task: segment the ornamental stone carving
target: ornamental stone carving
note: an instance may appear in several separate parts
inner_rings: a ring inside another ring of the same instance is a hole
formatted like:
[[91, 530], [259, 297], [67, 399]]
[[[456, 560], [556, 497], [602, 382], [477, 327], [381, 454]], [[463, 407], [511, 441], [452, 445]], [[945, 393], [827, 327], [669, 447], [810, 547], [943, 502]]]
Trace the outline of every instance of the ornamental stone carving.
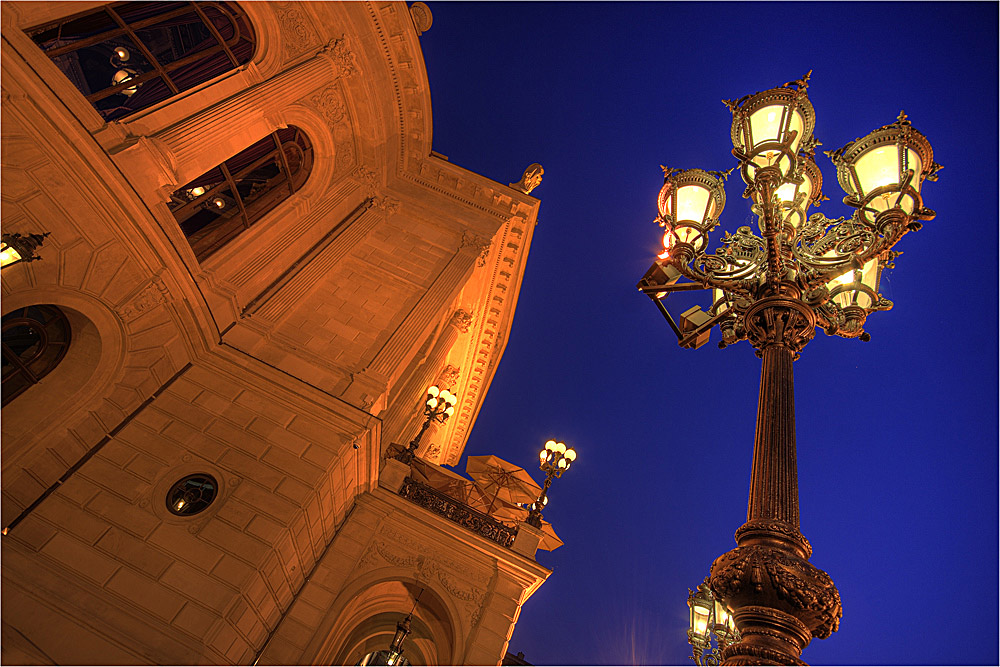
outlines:
[[383, 211], [387, 217], [388, 217], [397, 213], [400, 207], [400, 202], [392, 198], [383, 196], [377, 196], [372, 198], [373, 205]]
[[154, 279], [154, 281], [149, 283], [134, 297], [119, 308], [118, 313], [125, 321], [129, 321], [148, 311], [153, 309], [166, 301], [166, 286], [158, 279]]
[[345, 118], [347, 111], [342, 92], [336, 86], [330, 86], [317, 93], [310, 96], [310, 100], [312, 105], [327, 122], [332, 127], [338, 124]]
[[409, 11], [418, 36], [429, 30], [432, 24], [433, 18], [429, 8], [424, 2], [416, 1], [410, 7]]
[[286, 60], [302, 53], [312, 44], [317, 41], [316, 33], [309, 24], [308, 20], [301, 10], [301, 4], [294, 2], [273, 3], [285, 45]]
[[320, 52], [331, 58], [338, 70], [339, 75], [343, 77], [348, 78], [356, 74], [360, 71], [356, 63], [356, 58], [354, 53], [350, 50], [347, 36], [343, 35], [341, 37], [330, 41]]
[[461, 333], [467, 333], [473, 321], [473, 315], [463, 309], [460, 309], [455, 311], [451, 319], [451, 324], [457, 328]]
[[481, 267], [485, 266], [492, 242], [488, 239], [480, 236], [468, 231], [465, 231], [459, 249], [469, 247], [479, 250], [477, 261], [477, 266]]
[[542, 181], [544, 170], [539, 163], [533, 163], [526, 168], [520, 180], [516, 183], [508, 184], [513, 188], [529, 195]]
[[363, 164], [359, 164], [352, 172], [352, 176], [357, 180], [365, 187], [366, 195], [371, 198], [377, 196], [378, 192], [378, 182], [376, 172], [369, 169]]
[[460, 370], [458, 367], [449, 364], [444, 368], [439, 377], [439, 386], [446, 387], [453, 387], [457, 384], [460, 374]]

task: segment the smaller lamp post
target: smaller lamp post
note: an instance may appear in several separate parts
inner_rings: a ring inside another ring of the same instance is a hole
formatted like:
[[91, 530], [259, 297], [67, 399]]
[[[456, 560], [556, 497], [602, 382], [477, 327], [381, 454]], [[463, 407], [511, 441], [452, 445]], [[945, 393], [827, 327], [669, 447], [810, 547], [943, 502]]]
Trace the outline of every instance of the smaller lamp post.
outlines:
[[[698, 665], [720, 665], [722, 660], [722, 651], [740, 639], [731, 614], [724, 604], [712, 594], [707, 577], [704, 582], [698, 586], [696, 591], [689, 590], [688, 604], [690, 613], [688, 636], [689, 642], [693, 647], [693, 654], [690, 658]], [[714, 634], [715, 646], [711, 645]]]
[[0, 237], [0, 270], [21, 262], [27, 262], [42, 259], [33, 252], [40, 247], [50, 232], [46, 232], [42, 234], [30, 234], [23, 236], [18, 233], [3, 233]]
[[570, 466], [576, 458], [576, 453], [574, 449], [566, 447], [565, 443], [548, 440], [539, 454], [540, 462], [540, 469], [546, 473], [546, 479], [542, 490], [537, 500], [530, 507], [529, 515], [526, 519], [527, 523], [537, 528], [541, 528], [542, 515], [541, 510], [547, 503], [547, 492], [554, 478], [560, 477]]
[[417, 448], [423, 435], [432, 422], [445, 423], [454, 412], [457, 401], [457, 396], [448, 390], [441, 390], [435, 384], [427, 388], [427, 399], [424, 405], [424, 412], [426, 418], [420, 430], [414, 439], [409, 443], [408, 447], [399, 452], [394, 458], [408, 465], [413, 459]]

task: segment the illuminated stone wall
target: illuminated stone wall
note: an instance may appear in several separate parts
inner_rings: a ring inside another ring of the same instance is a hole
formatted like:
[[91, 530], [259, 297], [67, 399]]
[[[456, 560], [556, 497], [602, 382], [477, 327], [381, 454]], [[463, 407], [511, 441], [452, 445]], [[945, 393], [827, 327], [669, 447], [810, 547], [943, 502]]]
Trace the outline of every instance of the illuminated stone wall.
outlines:
[[[258, 44], [252, 62], [118, 121], [106, 122], [23, 30], [100, 4], [7, 2], [2, 7], [3, 231], [50, 232], [36, 260], [2, 272], [2, 314], [33, 304], [53, 304], [68, 315], [74, 335], [64, 362], [2, 410], [3, 654], [4, 663], [248, 664], [271, 654], [277, 662], [347, 659], [382, 638], [383, 615], [409, 611], [406, 596], [427, 587], [429, 603], [412, 638], [415, 655], [458, 663], [500, 662], [521, 603], [548, 575], [531, 560], [433, 518], [377, 485], [383, 452], [390, 442], [408, 440], [419, 425], [422, 388], [446, 376], [460, 399], [454, 420], [427, 434], [420, 454], [436, 462], [457, 464], [506, 342], [539, 206], [535, 198], [451, 164], [431, 151], [430, 96], [417, 34], [428, 27], [426, 10], [399, 3], [244, 3]], [[167, 205], [171, 192], [269, 133], [294, 124], [310, 138], [315, 162], [304, 186], [209, 258], [199, 263]], [[405, 537], [407, 553], [422, 553], [445, 530], [461, 558], [442, 559], [429, 547], [423, 568], [356, 569], [391, 530]], [[167, 511], [165, 497], [173, 483], [194, 472], [210, 474], [218, 481], [218, 498], [201, 514], [181, 518]], [[327, 578], [336, 606], [308, 583], [313, 573]], [[455, 602], [474, 590], [475, 605]]]

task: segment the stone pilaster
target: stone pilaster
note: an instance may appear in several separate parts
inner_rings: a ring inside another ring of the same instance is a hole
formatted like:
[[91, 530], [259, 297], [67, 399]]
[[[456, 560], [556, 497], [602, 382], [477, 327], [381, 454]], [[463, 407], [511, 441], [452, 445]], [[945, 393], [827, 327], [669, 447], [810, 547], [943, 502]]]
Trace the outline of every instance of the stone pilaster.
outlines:
[[370, 363], [368, 367], [374, 371], [383, 374], [388, 380], [388, 385], [392, 386], [399, 378], [399, 374], [407, 367], [419, 347], [419, 343], [427, 334], [438, 314], [445, 308], [472, 273], [476, 259], [489, 242], [467, 234], [458, 250], [415, 306]]

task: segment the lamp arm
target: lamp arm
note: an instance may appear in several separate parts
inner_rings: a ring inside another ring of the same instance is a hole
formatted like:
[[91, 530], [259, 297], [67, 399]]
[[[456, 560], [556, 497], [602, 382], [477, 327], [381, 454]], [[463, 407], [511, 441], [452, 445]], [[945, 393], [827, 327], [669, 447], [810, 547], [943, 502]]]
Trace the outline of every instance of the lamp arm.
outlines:
[[[700, 269], [693, 266], [694, 262], [710, 266], [718, 255], [709, 255], [702, 252], [689, 258], [684, 254], [678, 257], [671, 257], [668, 261], [679, 273], [690, 280], [701, 285], [705, 289], [720, 289], [736, 293], [745, 296], [750, 296], [750, 291], [747, 287], [745, 279], [730, 280], [719, 278], [714, 271]], [[661, 291], [671, 291], [667, 285]], [[744, 273], [744, 267], [740, 268], [740, 273]], [[720, 258], [716, 261], [721, 263], [724, 259]]]

